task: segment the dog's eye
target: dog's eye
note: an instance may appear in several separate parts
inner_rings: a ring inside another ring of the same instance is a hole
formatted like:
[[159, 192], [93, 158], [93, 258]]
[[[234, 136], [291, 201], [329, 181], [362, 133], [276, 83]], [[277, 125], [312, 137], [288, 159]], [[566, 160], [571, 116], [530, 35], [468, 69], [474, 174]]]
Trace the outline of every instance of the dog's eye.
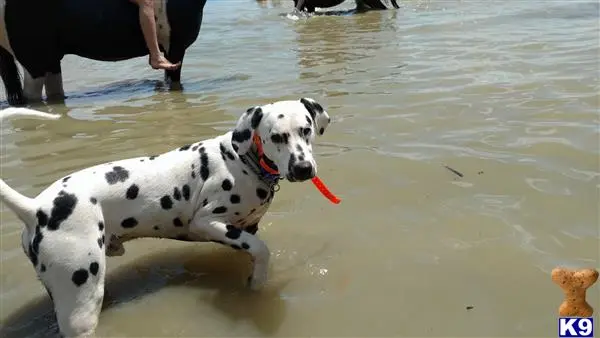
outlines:
[[311, 132], [311, 128], [302, 128], [302, 134], [305, 136], [309, 136]]

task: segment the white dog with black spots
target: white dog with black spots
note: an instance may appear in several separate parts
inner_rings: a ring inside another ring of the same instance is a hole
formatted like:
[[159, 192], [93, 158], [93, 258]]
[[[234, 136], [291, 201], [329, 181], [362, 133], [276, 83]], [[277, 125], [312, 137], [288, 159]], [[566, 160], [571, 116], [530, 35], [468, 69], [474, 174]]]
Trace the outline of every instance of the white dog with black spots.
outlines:
[[[313, 99], [303, 98], [299, 100], [281, 101], [248, 109], [240, 118], [234, 130], [214, 138], [181, 147], [160, 155], [127, 159], [98, 165], [78, 171], [56, 181], [34, 198], [24, 196], [0, 180], [0, 199], [26, 224], [22, 236], [22, 246], [53, 301], [61, 335], [68, 337], [83, 337], [92, 335], [96, 327], [103, 300], [107, 256], [119, 256], [125, 253], [124, 242], [137, 238], [150, 237], [199, 242], [214, 241], [250, 253], [254, 268], [248, 279], [249, 288], [257, 290], [266, 282], [270, 253], [266, 244], [257, 237], [258, 224], [270, 205], [280, 179], [301, 183], [316, 176], [317, 165], [313, 156], [312, 145], [315, 135], [322, 135], [330, 122], [327, 112]], [[8, 108], [0, 112], [2, 119], [12, 116], [58, 119], [59, 115], [49, 114], [25, 108]]]

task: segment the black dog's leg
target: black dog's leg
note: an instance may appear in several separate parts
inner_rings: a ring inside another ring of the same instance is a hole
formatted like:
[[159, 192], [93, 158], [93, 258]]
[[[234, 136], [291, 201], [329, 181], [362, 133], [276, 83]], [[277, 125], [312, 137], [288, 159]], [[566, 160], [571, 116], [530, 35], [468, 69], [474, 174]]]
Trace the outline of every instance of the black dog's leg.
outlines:
[[52, 63], [45, 77], [44, 84], [46, 92], [47, 100], [53, 102], [59, 102], [64, 101], [65, 96], [63, 86], [61, 66], [60, 59], [58, 59]]
[[167, 53], [165, 56], [170, 62], [174, 64], [182, 61], [182, 63], [178, 69], [172, 70], [165, 70], [165, 80], [169, 86], [171, 90], [182, 90], [181, 79], [181, 72], [183, 67], [183, 61], [185, 53], [185, 49], [182, 44], [176, 42], [171, 45], [168, 55]]

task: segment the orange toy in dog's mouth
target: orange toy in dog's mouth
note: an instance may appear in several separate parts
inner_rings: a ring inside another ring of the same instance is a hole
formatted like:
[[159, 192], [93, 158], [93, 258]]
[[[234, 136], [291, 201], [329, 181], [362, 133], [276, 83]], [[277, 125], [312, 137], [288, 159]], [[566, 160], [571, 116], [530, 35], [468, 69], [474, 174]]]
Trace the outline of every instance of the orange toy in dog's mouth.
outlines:
[[338, 197], [333, 194], [317, 176], [311, 179], [313, 183], [322, 194], [333, 203], [338, 205], [341, 201]]

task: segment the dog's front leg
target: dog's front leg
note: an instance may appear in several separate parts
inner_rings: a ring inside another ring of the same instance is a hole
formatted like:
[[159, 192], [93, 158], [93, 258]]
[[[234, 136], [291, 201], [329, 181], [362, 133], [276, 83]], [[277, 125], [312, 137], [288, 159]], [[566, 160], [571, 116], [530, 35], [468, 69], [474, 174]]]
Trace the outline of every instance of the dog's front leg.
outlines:
[[247, 252], [251, 255], [253, 263], [253, 271], [251, 275], [248, 279], [248, 284], [251, 289], [256, 290], [260, 289], [266, 282], [268, 273], [268, 267], [270, 256], [270, 251], [264, 242], [255, 236], [234, 226], [218, 220], [193, 220], [189, 227], [191, 231], [200, 233], [212, 241], [228, 245], [237, 250], [243, 250]]

